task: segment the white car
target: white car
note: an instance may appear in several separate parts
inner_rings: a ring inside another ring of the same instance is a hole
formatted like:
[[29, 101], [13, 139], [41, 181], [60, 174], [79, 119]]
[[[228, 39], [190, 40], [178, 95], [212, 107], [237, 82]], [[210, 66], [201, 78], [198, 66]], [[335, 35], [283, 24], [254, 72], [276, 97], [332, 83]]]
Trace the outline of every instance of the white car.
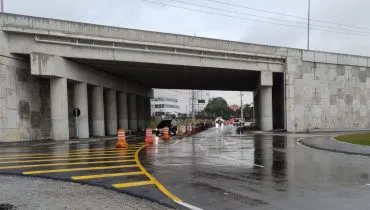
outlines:
[[215, 125], [217, 129], [219, 126], [223, 127], [224, 123], [224, 121], [221, 117], [217, 117], [215, 121]]

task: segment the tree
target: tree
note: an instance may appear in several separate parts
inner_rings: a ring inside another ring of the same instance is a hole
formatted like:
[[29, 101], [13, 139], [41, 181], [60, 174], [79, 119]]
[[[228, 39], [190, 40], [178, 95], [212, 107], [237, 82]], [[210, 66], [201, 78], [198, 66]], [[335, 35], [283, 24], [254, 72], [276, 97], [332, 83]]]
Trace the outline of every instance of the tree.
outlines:
[[230, 110], [227, 103], [225, 99], [221, 97], [218, 97], [210, 99], [204, 110], [207, 114], [208, 115], [214, 117], [222, 117], [225, 119], [229, 118], [231, 116], [232, 110]]
[[[244, 119], [245, 119], [249, 120], [253, 118], [253, 108], [251, 104], [244, 104], [243, 107], [243, 115]], [[240, 116], [240, 109], [238, 109], [237, 111], [236, 109], [236, 113], [237, 115], [235, 116]]]

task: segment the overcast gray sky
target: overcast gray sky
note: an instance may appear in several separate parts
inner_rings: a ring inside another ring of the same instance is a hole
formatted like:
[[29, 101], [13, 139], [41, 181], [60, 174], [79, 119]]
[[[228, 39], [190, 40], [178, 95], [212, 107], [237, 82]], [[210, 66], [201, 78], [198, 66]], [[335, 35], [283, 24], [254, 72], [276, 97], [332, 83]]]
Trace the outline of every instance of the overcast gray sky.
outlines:
[[[213, 13], [219, 13], [224, 15], [209, 14], [163, 5], [151, 3], [143, 0], [65, 0], [61, 1], [43, 0], [4, 0], [6, 12], [92, 23], [157, 31], [201, 36], [254, 43], [301, 48], [306, 48], [306, 27], [307, 7], [308, 0], [219, 0], [216, 1], [240, 5], [238, 7], [220, 4], [210, 0], [175, 0], [148, 0], [186, 8], [205, 11]], [[353, 54], [370, 55], [370, 15], [369, 11], [370, 1], [366, 0], [311, 0], [311, 17], [312, 21], [311, 40], [311, 49]], [[238, 92], [211, 92], [211, 96], [224, 96], [230, 104], [239, 103]], [[217, 8], [222, 10], [215, 10], [209, 8], [187, 5], [183, 2]], [[286, 14], [281, 15], [244, 8], [246, 7]], [[252, 101], [251, 94], [245, 94], [244, 99], [247, 103]], [[338, 23], [337, 25], [313, 20], [321, 20]], [[266, 23], [261, 21], [290, 25], [295, 27]], [[290, 16], [298, 16], [304, 18], [295, 18]], [[336, 31], [336, 33], [322, 30]], [[253, 19], [258, 21], [246, 20]], [[355, 26], [349, 27], [343, 25]]]

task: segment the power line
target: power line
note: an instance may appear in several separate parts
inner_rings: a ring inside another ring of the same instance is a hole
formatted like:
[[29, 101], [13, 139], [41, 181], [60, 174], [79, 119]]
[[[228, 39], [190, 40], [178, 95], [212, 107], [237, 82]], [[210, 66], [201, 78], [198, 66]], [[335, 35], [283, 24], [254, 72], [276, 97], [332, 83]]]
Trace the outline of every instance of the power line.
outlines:
[[[185, 10], [194, 11], [202, 13], [210, 14], [228, 17], [231, 18], [246, 20], [271, 24], [285, 26], [296, 28], [299, 28], [306, 29], [306, 27], [300, 26], [292, 25], [281, 23], [271, 22], [260, 20], [247, 18], [236, 16], [224, 14], [213, 12], [196, 9], [193, 9], [185, 7], [168, 4], [161, 2], [157, 2], [149, 0], [142, 0], [142, 1], [151, 3], [159, 5], [166, 6], [183, 9]], [[366, 34], [350, 33], [345, 32], [330, 30], [328, 30], [317, 28], [318, 26], [314, 28], [310, 28], [310, 30], [323, 31], [327, 32], [331, 32], [341, 34], [345, 34], [357, 36], [370, 36]], [[322, 26], [320, 27], [324, 27], [326, 26]], [[339, 30], [341, 29], [337, 29], [335, 30]], [[353, 31], [356, 32], [358, 31]]]
[[[287, 14], [276, 12], [269, 11], [256, 8], [249, 7], [242, 5], [230, 3], [225, 2], [216, 0], [205, 0], [207, 1], [225, 5], [227, 5], [239, 8], [243, 8], [251, 10], [273, 14], [277, 15], [281, 15], [286, 16], [307, 20], [309, 18], [304, 17]], [[353, 26], [345, 24], [323, 20], [317, 19], [309, 19], [315, 21], [325, 23], [337, 25], [348, 27], [361, 29], [370, 30], [370, 28], [363, 27], [357, 26]]]
[[[223, 9], [215, 7], [212, 7], [204, 5], [191, 3], [185, 1], [177, 0], [167, 0], [169, 1], [178, 3], [183, 4], [200, 7], [210, 9], [226, 12], [229, 12], [234, 14], [238, 14], [256, 17], [260, 18], [271, 19], [269, 20], [279, 21], [288, 22], [296, 24], [302, 24], [307, 27], [308, 23], [304, 22], [300, 22], [291, 20], [286, 20], [269, 17], [258, 15], [251, 14], [249, 13], [239, 12], [231, 10]], [[338, 28], [329, 26], [320, 25], [314, 24], [310, 24], [310, 26], [314, 26], [332, 29], [337, 30], [341, 30], [345, 31], [361, 33], [366, 33], [363, 31], [355, 31], [351, 29]]]

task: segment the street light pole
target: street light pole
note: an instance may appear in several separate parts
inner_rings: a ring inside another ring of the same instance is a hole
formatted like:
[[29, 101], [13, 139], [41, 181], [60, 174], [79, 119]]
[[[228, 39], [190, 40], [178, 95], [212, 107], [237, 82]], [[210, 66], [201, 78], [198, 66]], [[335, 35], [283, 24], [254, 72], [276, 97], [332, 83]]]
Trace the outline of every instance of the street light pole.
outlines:
[[307, 50], [311, 49], [310, 48], [310, 0], [308, 0], [308, 18], [307, 33]]
[[1, 13], [4, 13], [4, 0], [1, 0]]
[[240, 93], [240, 105], [241, 115], [241, 119], [243, 119], [243, 104], [242, 97], [243, 95], [241, 90]]

